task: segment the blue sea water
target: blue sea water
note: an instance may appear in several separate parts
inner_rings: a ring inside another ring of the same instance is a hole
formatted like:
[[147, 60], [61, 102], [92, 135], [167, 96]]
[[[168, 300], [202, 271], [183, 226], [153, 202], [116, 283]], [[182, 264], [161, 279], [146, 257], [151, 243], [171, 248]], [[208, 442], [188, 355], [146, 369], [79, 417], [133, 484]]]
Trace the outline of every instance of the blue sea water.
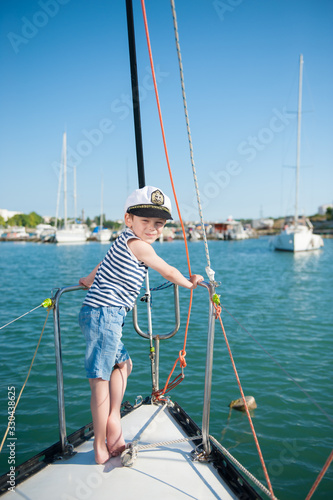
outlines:
[[[333, 240], [325, 240], [325, 249], [311, 253], [294, 254], [273, 252], [269, 248], [269, 237], [242, 241], [210, 241], [209, 246], [212, 265], [221, 284], [218, 289], [223, 307], [222, 318], [245, 394], [255, 396], [258, 408], [252, 412], [253, 421], [275, 494], [281, 500], [304, 499], [329, 455], [333, 445], [332, 429], [333, 411], [332, 385], [333, 277]], [[51, 289], [77, 284], [79, 278], [87, 274], [105, 255], [108, 246], [97, 243], [64, 246], [5, 242], [0, 244], [0, 326], [41, 304], [51, 293]], [[57, 400], [52, 316], [49, 317], [29, 379], [18, 406], [15, 419], [16, 455], [16, 466], [58, 440]], [[239, 391], [219, 323], [216, 323], [210, 433], [258, 478], [265, 482], [246, 414], [228, 410], [229, 403], [240, 396]], [[85, 292], [66, 293], [61, 300], [61, 320], [67, 429], [68, 434], [91, 421], [89, 405], [90, 393], [83, 366], [84, 344], [77, 322], [78, 312]], [[0, 439], [4, 434], [8, 419], [8, 387], [15, 387], [16, 398], [25, 380], [46, 316], [46, 309], [38, 309], [0, 331], [1, 355], [0, 394]], [[208, 294], [204, 288], [195, 290], [187, 347], [185, 379], [171, 394], [172, 399], [178, 402], [201, 427], [208, 314]], [[130, 313], [124, 328], [124, 342], [132, 357], [134, 368], [124, 397], [133, 403], [137, 395], [147, 396], [151, 391], [149, 351], [148, 341], [134, 333]], [[174, 338], [161, 342], [160, 365], [160, 386], [164, 383], [183, 343], [189, 292], [183, 289], [180, 294], [182, 319], [180, 331]], [[153, 332], [162, 334], [171, 330], [174, 323], [172, 289], [153, 293]], [[183, 241], [153, 245], [159, 255], [184, 273], [188, 274]], [[204, 274], [206, 264], [203, 242], [191, 242], [189, 246], [192, 272]], [[320, 499], [333, 498], [333, 468], [332, 464], [313, 498]], [[0, 457], [0, 474], [8, 471], [8, 438]], [[144, 303], [139, 302], [139, 318], [144, 330], [146, 324]], [[151, 286], [164, 281], [155, 273], [151, 273]]]

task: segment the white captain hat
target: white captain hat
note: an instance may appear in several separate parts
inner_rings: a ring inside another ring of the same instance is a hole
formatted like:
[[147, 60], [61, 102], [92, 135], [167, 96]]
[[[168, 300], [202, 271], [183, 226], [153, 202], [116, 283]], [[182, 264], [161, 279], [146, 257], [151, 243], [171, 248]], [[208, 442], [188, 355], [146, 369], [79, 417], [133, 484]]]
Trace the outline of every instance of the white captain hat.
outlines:
[[156, 217], [168, 220], [172, 220], [171, 211], [171, 202], [168, 196], [163, 193], [160, 189], [152, 186], [146, 186], [140, 189], [137, 189], [130, 195], [128, 197], [125, 204], [124, 211], [142, 217]]

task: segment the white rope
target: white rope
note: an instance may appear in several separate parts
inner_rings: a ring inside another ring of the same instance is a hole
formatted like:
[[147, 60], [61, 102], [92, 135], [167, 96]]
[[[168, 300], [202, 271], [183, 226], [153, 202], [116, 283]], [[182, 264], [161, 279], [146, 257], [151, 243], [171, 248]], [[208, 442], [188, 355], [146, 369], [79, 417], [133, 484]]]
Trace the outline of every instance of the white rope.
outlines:
[[[177, 444], [179, 443], [193, 441], [198, 439], [202, 439], [203, 435], [199, 434], [195, 436], [181, 438], [174, 440], [157, 442], [144, 445], [138, 444], [138, 440], [134, 440], [125, 451], [121, 454], [122, 460], [122, 464], [125, 466], [132, 466], [136, 458], [139, 451]], [[210, 434], [209, 438], [242, 472], [251, 479], [252, 482], [268, 496], [272, 498], [270, 493], [268, 489], [254, 476], [225, 448], [212, 436]], [[277, 499], [274, 495], [274, 500], [278, 500]]]
[[[268, 497], [272, 498], [270, 491], [254, 476], [234, 457], [230, 453], [226, 448], [221, 445], [214, 437], [210, 435], [210, 439], [234, 464], [246, 475], [251, 479], [253, 483], [265, 493]], [[274, 500], [278, 499], [274, 496]]]
[[0, 326], [0, 330], [4, 328], [18, 320], [22, 318], [30, 313], [34, 311], [40, 307], [42, 307], [43, 304], [40, 304], [40, 305], [34, 308], [22, 315], [6, 324], [1, 327]]
[[15, 319], [6, 324], [1, 327], [0, 326], [0, 330], [6, 327], [11, 324], [27, 315], [41, 307], [48, 308], [54, 307], [53, 306], [53, 304], [52, 299], [48, 298], [47, 298], [38, 306], [34, 308]]
[[192, 436], [187, 438], [185, 437], [174, 440], [161, 442], [152, 443], [145, 445], [139, 445], [137, 440], [132, 441], [124, 451], [121, 455], [121, 461], [123, 466], [127, 467], [131, 467], [136, 459], [139, 451], [161, 447], [195, 440], [202, 438], [202, 435]]
[[191, 164], [192, 168], [193, 176], [198, 207], [201, 225], [202, 227], [205, 250], [206, 257], [207, 263], [206, 272], [208, 277], [210, 281], [214, 281], [214, 277], [215, 273], [211, 268], [209, 252], [206, 232], [204, 223], [201, 203], [198, 182], [194, 160], [192, 141], [189, 120], [187, 108], [183, 70], [180, 48], [175, 6], [174, 0], [169, 0], [171, 1], [171, 5], [173, 20], [175, 36], [176, 46], [178, 56], [182, 93], [183, 101], [187, 131], [189, 143]]
[[160, 442], [152, 443], [145, 445], [137, 445], [137, 449], [138, 451], [148, 449], [159, 447], [168, 446], [174, 444], [196, 440], [202, 438], [202, 435], [198, 435], [194, 436], [181, 438], [175, 440]]

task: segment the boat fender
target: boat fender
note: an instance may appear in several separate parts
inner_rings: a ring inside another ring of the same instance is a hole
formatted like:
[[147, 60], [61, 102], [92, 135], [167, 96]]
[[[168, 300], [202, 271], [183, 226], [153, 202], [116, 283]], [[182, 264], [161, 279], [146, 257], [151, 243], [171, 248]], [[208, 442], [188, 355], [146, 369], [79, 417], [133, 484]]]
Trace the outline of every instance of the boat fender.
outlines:
[[[246, 411], [244, 402], [242, 398], [239, 398], [239, 399], [231, 401], [229, 405], [229, 407], [239, 411]], [[248, 409], [252, 410], [258, 407], [257, 406], [254, 396], [246, 396], [245, 398]]]

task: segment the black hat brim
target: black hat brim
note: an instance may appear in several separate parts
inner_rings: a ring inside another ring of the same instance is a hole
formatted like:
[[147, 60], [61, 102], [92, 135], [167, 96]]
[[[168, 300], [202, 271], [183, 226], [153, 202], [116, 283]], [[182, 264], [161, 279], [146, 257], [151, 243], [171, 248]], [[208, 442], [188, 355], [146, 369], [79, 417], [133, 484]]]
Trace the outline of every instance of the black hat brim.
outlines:
[[161, 218], [167, 220], [173, 220], [171, 215], [169, 211], [164, 207], [158, 206], [153, 206], [149, 207], [128, 207], [127, 212], [140, 217], [148, 217]]

